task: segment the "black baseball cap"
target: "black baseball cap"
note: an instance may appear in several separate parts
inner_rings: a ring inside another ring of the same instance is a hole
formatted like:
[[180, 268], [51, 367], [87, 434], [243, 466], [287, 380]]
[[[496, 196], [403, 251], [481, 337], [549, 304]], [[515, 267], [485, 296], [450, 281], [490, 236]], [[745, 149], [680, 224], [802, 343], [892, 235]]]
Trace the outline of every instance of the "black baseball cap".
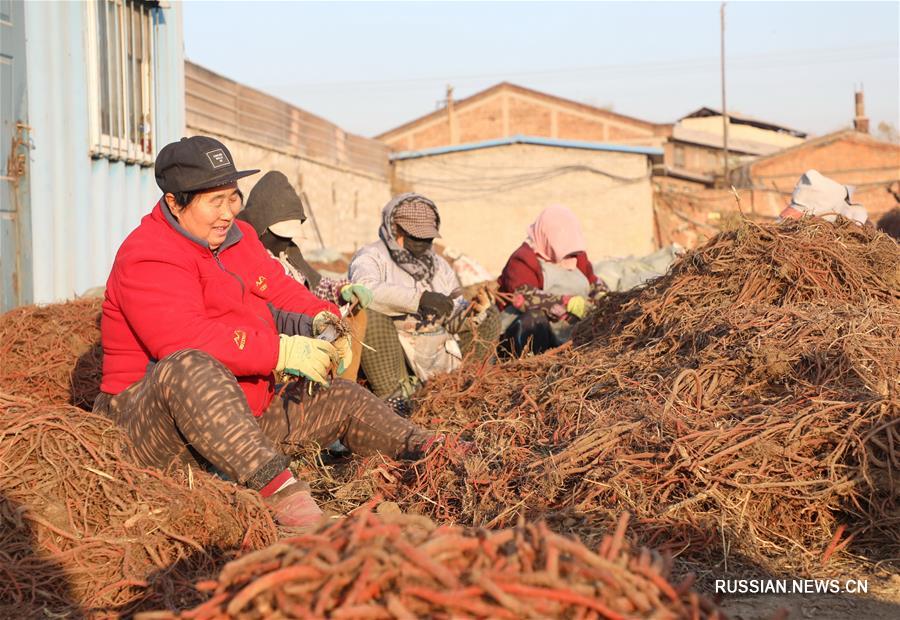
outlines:
[[189, 192], [218, 187], [229, 184], [247, 176], [258, 173], [259, 169], [239, 171], [235, 168], [231, 154], [225, 145], [216, 139], [206, 136], [183, 137], [180, 141], [171, 143], [162, 148], [155, 161], [155, 174], [158, 186], [164, 193]]

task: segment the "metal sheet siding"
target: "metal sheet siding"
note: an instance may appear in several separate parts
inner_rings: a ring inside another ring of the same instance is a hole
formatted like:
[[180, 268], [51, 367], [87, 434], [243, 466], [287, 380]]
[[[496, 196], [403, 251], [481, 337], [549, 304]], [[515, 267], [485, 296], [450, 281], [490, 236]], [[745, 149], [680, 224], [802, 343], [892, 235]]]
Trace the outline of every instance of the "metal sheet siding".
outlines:
[[[26, 2], [29, 116], [31, 129], [30, 174], [34, 302], [39, 303], [69, 299], [105, 282], [118, 247], [160, 197], [152, 168], [90, 157], [87, 64], [87, 13], [84, 3], [52, 2]], [[184, 72], [181, 7], [175, 2], [172, 8], [155, 10], [156, 81], [157, 87], [155, 141], [156, 150], [184, 134]]]

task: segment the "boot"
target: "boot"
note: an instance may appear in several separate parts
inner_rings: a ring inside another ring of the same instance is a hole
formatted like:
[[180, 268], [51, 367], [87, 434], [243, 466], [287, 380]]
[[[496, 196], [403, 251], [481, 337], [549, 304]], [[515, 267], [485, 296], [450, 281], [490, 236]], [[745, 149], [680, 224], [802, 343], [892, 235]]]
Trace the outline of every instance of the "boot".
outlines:
[[295, 483], [263, 500], [273, 514], [275, 521], [282, 526], [298, 528], [309, 528], [317, 524], [324, 514], [312, 497], [306, 485], [299, 483]]

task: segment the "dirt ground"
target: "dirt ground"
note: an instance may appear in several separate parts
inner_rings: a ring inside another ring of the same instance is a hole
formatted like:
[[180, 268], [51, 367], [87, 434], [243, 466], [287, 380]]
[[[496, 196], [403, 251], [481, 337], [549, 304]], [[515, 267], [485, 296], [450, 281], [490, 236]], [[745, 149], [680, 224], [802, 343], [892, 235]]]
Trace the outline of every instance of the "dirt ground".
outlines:
[[777, 617], [795, 619], [838, 620], [852, 619], [859, 620], [897, 620], [900, 616], [900, 575], [884, 576], [876, 576], [852, 577], [856, 579], [867, 579], [869, 592], [865, 595], [851, 594], [808, 594], [800, 595], [786, 594], [726, 595], [721, 601], [722, 608], [729, 617], [735, 620], [762, 620]]

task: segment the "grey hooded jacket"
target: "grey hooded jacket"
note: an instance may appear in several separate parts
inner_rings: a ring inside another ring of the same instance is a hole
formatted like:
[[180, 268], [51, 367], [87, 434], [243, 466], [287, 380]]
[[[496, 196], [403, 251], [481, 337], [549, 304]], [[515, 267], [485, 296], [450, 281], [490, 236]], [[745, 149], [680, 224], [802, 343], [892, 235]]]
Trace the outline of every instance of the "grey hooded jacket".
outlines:
[[[435, 272], [432, 282], [418, 281], [394, 262], [384, 241], [380, 239], [359, 249], [352, 258], [349, 267], [349, 277], [352, 282], [362, 284], [371, 290], [375, 296], [370, 306], [371, 310], [395, 317], [400, 317], [417, 312], [421, 295], [424, 291], [433, 291], [448, 295], [460, 287], [459, 281], [452, 268], [446, 260], [434, 254]], [[383, 209], [382, 216], [383, 222], [389, 223], [394, 209], [408, 194], [394, 197]]]

